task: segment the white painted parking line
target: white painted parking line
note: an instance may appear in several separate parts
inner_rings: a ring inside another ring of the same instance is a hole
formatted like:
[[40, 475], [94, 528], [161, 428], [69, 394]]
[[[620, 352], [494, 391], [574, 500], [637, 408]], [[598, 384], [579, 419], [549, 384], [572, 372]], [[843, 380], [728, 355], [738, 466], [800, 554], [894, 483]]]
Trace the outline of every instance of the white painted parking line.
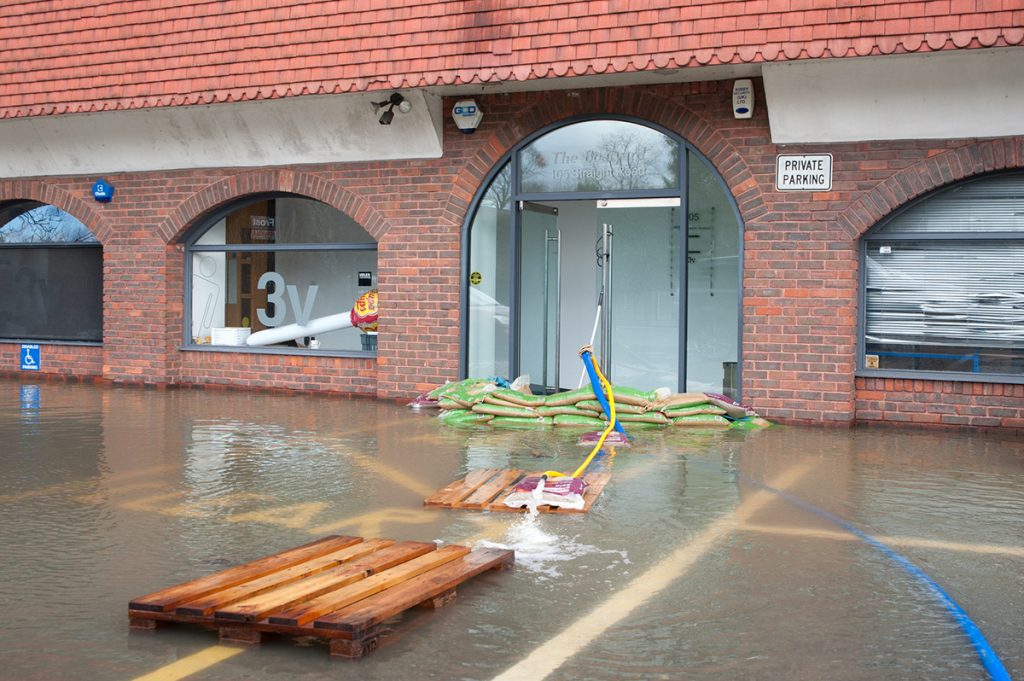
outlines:
[[[561, 632], [536, 649], [521, 661], [495, 678], [495, 681], [520, 681], [524, 679], [539, 681], [545, 678], [606, 632], [687, 572], [701, 558], [711, 551], [716, 544], [734, 532], [756, 512], [778, 498], [774, 492], [759, 489], [749, 495], [731, 512], [714, 521], [690, 541], [679, 547], [671, 554]], [[809, 471], [811, 464], [803, 464], [790, 469], [769, 484], [776, 489], [784, 489], [791, 486]]]

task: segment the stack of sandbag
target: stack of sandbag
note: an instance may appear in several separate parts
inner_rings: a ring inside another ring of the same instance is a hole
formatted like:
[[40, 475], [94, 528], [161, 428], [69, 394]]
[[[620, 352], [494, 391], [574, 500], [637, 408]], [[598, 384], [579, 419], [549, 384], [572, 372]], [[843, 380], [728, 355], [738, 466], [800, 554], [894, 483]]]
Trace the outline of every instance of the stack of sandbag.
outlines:
[[[467, 379], [440, 386], [426, 395], [442, 410], [439, 418], [450, 424], [486, 424], [497, 427], [524, 427], [553, 426], [600, 430], [607, 426], [607, 418], [591, 386], [544, 396], [531, 394], [528, 387], [513, 388], [500, 386], [492, 379]], [[626, 429], [667, 427], [762, 427], [770, 424], [748, 408], [722, 395], [711, 393], [685, 393], [671, 394], [666, 388], [647, 392], [628, 387], [612, 386], [617, 417]]]

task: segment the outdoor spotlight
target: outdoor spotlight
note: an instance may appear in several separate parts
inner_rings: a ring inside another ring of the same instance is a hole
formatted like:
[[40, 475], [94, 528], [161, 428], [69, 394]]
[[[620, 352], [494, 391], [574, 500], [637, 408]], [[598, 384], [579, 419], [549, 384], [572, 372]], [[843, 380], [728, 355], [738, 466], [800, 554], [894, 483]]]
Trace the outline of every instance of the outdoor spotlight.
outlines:
[[398, 93], [392, 93], [388, 100], [377, 102], [373, 102], [372, 106], [375, 113], [383, 110], [379, 118], [380, 125], [390, 125], [394, 118], [394, 110], [396, 106], [401, 113], [408, 113], [412, 107], [411, 103]]

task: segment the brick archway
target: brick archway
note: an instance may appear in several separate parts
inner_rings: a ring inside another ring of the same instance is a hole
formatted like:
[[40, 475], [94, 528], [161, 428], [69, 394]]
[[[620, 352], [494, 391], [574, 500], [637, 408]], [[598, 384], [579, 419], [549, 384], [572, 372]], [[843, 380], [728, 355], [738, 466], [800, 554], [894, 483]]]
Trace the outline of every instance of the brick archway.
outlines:
[[111, 237], [111, 227], [103, 216], [103, 206], [88, 202], [55, 185], [39, 180], [0, 181], [0, 202], [32, 201], [55, 206], [76, 218], [88, 228], [102, 245]]
[[631, 116], [660, 126], [680, 136], [706, 157], [726, 183], [737, 205], [744, 223], [756, 219], [767, 212], [759, 184], [742, 156], [723, 134], [697, 111], [663, 96], [640, 90], [593, 89], [579, 92], [577, 96], [560, 98], [551, 97], [506, 117], [509, 121], [493, 131], [477, 153], [467, 161], [455, 178], [453, 189], [444, 210], [444, 216], [454, 224], [464, 224], [469, 206], [492, 168], [517, 144], [531, 134], [544, 127], [572, 117], [610, 115]]
[[969, 144], [929, 157], [892, 175], [849, 206], [837, 219], [839, 227], [847, 234], [851, 241], [857, 240], [881, 220], [910, 201], [943, 186], [983, 173], [1024, 167], [1024, 148], [1019, 140], [1002, 138]]
[[339, 210], [355, 221], [379, 242], [388, 231], [389, 223], [365, 200], [341, 186], [318, 175], [290, 170], [252, 170], [224, 178], [212, 183], [184, 202], [165, 219], [157, 231], [167, 243], [173, 243], [200, 217], [212, 209], [227, 202], [247, 195], [271, 192], [286, 192], [318, 200]]

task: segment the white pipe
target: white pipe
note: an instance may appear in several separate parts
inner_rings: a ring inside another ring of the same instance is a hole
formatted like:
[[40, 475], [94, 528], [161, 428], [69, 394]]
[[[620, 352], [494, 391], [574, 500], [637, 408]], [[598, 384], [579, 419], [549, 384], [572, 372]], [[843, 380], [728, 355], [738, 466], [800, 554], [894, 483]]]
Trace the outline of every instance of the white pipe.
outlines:
[[312, 319], [305, 324], [294, 323], [264, 330], [252, 334], [245, 340], [248, 346], [261, 346], [293, 340], [309, 336], [315, 336], [331, 331], [353, 327], [351, 310], [346, 312]]

